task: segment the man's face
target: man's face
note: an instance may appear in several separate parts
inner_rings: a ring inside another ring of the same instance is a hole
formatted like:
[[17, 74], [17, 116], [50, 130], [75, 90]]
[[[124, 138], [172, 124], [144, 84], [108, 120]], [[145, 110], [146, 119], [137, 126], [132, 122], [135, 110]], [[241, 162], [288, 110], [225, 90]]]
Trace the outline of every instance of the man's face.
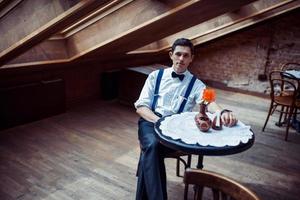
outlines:
[[187, 68], [192, 61], [193, 60], [193, 56], [191, 53], [191, 49], [187, 46], [176, 46], [176, 47], [174, 51], [169, 53], [171, 59], [173, 63], [173, 67], [175, 72], [178, 73], [183, 73]]

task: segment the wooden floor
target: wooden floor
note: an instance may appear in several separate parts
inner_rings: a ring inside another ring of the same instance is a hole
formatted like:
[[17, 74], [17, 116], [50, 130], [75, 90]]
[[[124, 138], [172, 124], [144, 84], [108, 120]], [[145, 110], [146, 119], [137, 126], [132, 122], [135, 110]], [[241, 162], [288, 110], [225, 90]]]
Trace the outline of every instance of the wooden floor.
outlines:
[[[16, 199], [23, 200], [35, 200], [39, 199], [58, 200], [80, 199], [85, 200], [104, 200], [109, 199], [120, 200], [135, 199], [136, 179], [135, 175], [139, 152], [139, 146], [137, 138], [137, 116], [132, 108], [120, 105], [116, 102], [95, 101], [71, 109], [63, 114], [32, 123], [20, 126], [0, 132], [0, 200]], [[218, 90], [218, 103], [229, 109], [234, 110], [243, 122], [251, 125], [256, 137], [255, 145], [245, 152], [229, 156], [213, 156], [204, 158], [204, 168], [221, 173], [234, 179], [249, 187], [265, 200], [295, 200], [300, 198], [300, 135], [291, 130], [288, 143], [284, 141], [284, 129], [273, 126], [277, 116], [272, 117], [265, 132], [261, 132], [269, 104], [269, 100], [241, 94]], [[168, 191], [170, 200], [176, 200], [183, 199], [183, 186], [182, 179], [175, 176], [175, 160], [167, 158], [166, 162], [168, 178]], [[195, 166], [196, 157], [193, 157], [193, 166]]]

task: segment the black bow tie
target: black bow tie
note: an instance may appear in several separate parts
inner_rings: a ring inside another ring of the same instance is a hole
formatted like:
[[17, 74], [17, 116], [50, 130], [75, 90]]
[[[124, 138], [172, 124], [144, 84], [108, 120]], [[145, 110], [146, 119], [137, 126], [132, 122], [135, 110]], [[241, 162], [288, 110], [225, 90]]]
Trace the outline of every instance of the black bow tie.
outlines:
[[178, 74], [173, 71], [172, 74], [171, 74], [173, 78], [177, 78], [175, 77], [179, 78], [180, 82], [181, 81], [184, 79], [185, 75], [183, 74]]

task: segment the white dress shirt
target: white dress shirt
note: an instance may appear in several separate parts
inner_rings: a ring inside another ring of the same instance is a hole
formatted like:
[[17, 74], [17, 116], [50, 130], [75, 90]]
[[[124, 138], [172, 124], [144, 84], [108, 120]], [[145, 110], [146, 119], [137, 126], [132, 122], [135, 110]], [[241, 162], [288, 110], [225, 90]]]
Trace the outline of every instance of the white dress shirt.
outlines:
[[[186, 91], [191, 79], [192, 79], [193, 75], [187, 70], [183, 73], [185, 76], [181, 82], [178, 78], [173, 78], [170, 74], [174, 71], [172, 67], [165, 69], [162, 77], [159, 89], [159, 95], [155, 109], [155, 113], [156, 111], [164, 116], [169, 115], [177, 113], [182, 102]], [[154, 96], [154, 91], [158, 73], [159, 69], [150, 73], [144, 85], [139, 98], [134, 104], [136, 108], [143, 106], [145, 106], [151, 109], [152, 103]], [[194, 108], [195, 104], [199, 104], [201, 102], [202, 96], [203, 91], [206, 87], [204, 83], [197, 78], [189, 96], [185, 106], [183, 112], [190, 111]]]

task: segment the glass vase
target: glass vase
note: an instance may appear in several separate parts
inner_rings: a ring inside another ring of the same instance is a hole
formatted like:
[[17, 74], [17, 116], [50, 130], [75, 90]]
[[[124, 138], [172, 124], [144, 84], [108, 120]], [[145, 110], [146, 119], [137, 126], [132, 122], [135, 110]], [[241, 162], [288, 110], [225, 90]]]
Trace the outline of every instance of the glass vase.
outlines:
[[203, 103], [200, 104], [200, 109], [198, 114], [195, 116], [195, 120], [196, 124], [200, 131], [205, 132], [206, 132], [210, 129], [212, 121], [211, 123], [211, 121], [207, 115], [206, 113], [207, 109], [207, 105]]

